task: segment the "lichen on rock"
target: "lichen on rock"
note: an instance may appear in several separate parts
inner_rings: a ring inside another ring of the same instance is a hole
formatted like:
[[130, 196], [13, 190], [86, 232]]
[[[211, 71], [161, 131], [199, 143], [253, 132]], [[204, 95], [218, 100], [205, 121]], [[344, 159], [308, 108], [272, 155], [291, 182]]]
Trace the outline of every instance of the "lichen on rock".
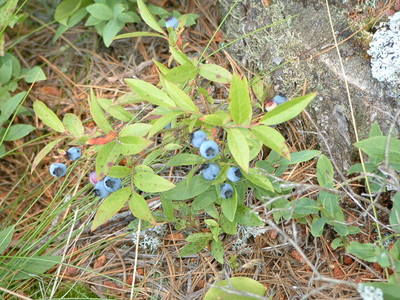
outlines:
[[400, 12], [398, 12], [390, 18], [389, 22], [385, 22], [380, 24], [378, 29], [374, 35], [367, 54], [371, 55], [371, 60], [372, 76], [379, 81], [385, 83], [399, 92], [400, 92]]

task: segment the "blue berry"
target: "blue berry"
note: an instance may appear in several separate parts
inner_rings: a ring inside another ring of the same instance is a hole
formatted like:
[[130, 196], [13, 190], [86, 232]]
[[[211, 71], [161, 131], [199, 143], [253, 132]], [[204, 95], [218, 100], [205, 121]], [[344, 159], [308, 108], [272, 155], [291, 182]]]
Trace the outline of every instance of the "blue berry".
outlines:
[[227, 174], [227, 177], [230, 181], [235, 182], [239, 181], [241, 179], [242, 175], [242, 174], [239, 168], [235, 167], [230, 167]]
[[175, 29], [177, 28], [179, 24], [179, 20], [178, 19], [174, 17], [171, 17], [167, 19], [165, 25], [166, 28], [171, 28]]
[[172, 124], [170, 123], [168, 123], [165, 127], [164, 125], [164, 129], [171, 129], [172, 128]]
[[105, 188], [107, 192], [114, 192], [121, 188], [121, 179], [117, 178], [113, 178], [113, 177], [106, 176], [103, 181], [104, 185]]
[[227, 199], [232, 197], [234, 193], [233, 187], [228, 183], [221, 184], [220, 195], [223, 199]]
[[96, 183], [94, 189], [93, 188], [93, 193], [98, 197], [103, 198], [107, 197], [110, 193], [111, 192], [107, 191], [103, 180]]
[[279, 94], [275, 96], [274, 96], [272, 100], [277, 104], [278, 104], [278, 105], [288, 101], [288, 100], [284, 95], [280, 94]]
[[68, 159], [73, 161], [79, 159], [81, 156], [81, 149], [78, 147], [72, 147], [68, 149], [66, 153]]
[[213, 180], [217, 177], [220, 172], [220, 167], [216, 164], [205, 164], [203, 167], [201, 172], [204, 179], [209, 180]]
[[192, 138], [191, 143], [194, 147], [199, 148], [203, 142], [207, 140], [207, 135], [204, 131], [200, 130], [196, 130], [198, 131], [193, 132], [191, 136]]
[[62, 163], [52, 163], [49, 170], [51, 175], [55, 177], [62, 177], [66, 175], [67, 169], [66, 165]]
[[207, 140], [202, 143], [200, 147], [200, 155], [209, 160], [214, 158], [215, 157], [219, 154], [219, 147], [217, 143], [211, 140]]

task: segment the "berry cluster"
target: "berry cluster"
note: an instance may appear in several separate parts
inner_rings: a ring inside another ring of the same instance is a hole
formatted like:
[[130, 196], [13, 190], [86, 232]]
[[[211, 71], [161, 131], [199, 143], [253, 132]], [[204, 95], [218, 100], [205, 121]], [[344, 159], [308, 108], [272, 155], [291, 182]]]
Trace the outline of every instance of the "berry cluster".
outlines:
[[[101, 198], [105, 198], [111, 193], [116, 191], [122, 187], [122, 183], [120, 179], [107, 176], [101, 181], [97, 180], [96, 172], [92, 172], [89, 176], [89, 180], [94, 186], [93, 191], [95, 195]], [[49, 170], [51, 175], [55, 177], [62, 177], [66, 175], [67, 171], [67, 166], [63, 163], [51, 163]], [[82, 154], [80, 147], [70, 147], [66, 152], [66, 156], [68, 160], [74, 161], [80, 158]]]
[[[67, 172], [67, 168], [65, 164], [63, 163], [52, 163], [50, 166], [49, 171], [52, 176], [57, 177], [61, 177], [65, 176]], [[79, 159], [81, 156], [81, 149], [77, 147], [70, 147], [66, 152], [66, 158], [72, 161]]]
[[[214, 141], [208, 140], [207, 135], [203, 130], [198, 130], [193, 132], [191, 138], [191, 142], [192, 146], [199, 149], [200, 155], [208, 160], [215, 158], [220, 152], [218, 144]], [[221, 170], [219, 165], [215, 163], [210, 163], [208, 164], [204, 164], [201, 169], [201, 173], [204, 179], [211, 181], [216, 179], [219, 174]], [[229, 167], [227, 174], [227, 178], [232, 182], [236, 182], [240, 180], [242, 176], [241, 170], [237, 167]], [[221, 184], [220, 192], [220, 196], [225, 199], [233, 197], [234, 191], [232, 185], [228, 183]]]
[[[94, 184], [94, 188], [93, 191], [95, 195], [101, 198], [105, 198], [106, 197], [113, 192], [117, 191], [118, 190], [122, 187], [122, 184], [121, 179], [108, 176], [107, 176], [102, 180], [97, 182], [96, 173], [92, 172], [89, 176], [90, 181]], [[94, 180], [92, 179], [95, 178]]]

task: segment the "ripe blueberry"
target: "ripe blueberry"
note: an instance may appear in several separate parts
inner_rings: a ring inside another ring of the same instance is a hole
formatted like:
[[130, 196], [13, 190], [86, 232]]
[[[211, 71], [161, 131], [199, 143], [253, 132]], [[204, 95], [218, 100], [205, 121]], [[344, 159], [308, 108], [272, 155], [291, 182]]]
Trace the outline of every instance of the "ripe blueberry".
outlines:
[[171, 28], [175, 29], [177, 28], [179, 24], [179, 20], [178, 19], [174, 17], [171, 17], [167, 19], [165, 25], [166, 28]]
[[239, 168], [235, 167], [230, 167], [227, 174], [227, 177], [230, 181], [235, 182], [239, 181], [241, 179], [242, 175], [242, 174]]
[[201, 172], [204, 179], [209, 180], [213, 180], [217, 177], [220, 172], [220, 167], [216, 164], [204, 164]]
[[105, 185], [103, 180], [96, 183], [94, 189], [93, 188], [93, 193], [98, 197], [103, 198], [107, 197], [110, 193], [106, 190]]
[[279, 94], [275, 96], [274, 96], [272, 100], [277, 104], [278, 104], [278, 105], [288, 101], [288, 100], [284, 95], [280, 94]]
[[66, 165], [62, 163], [54, 163], [50, 165], [50, 169], [49, 170], [51, 175], [55, 177], [62, 177], [66, 175], [67, 169]]
[[200, 147], [200, 155], [209, 160], [214, 158], [215, 157], [219, 154], [219, 147], [217, 143], [211, 140], [206, 140], [208, 141], [203, 142]]
[[192, 138], [191, 143], [194, 147], [199, 148], [203, 142], [207, 140], [207, 135], [204, 131], [200, 130], [196, 130], [198, 131], [193, 132], [191, 136]]
[[233, 187], [228, 183], [225, 183], [221, 185], [220, 195], [223, 199], [227, 199], [232, 197], [234, 193]]
[[113, 177], [106, 176], [103, 181], [104, 182], [104, 186], [107, 192], [114, 192], [121, 188], [121, 179], [117, 178], [113, 178]]
[[81, 156], [81, 149], [78, 147], [72, 147], [68, 149], [66, 153], [68, 159], [73, 161], [79, 159]]

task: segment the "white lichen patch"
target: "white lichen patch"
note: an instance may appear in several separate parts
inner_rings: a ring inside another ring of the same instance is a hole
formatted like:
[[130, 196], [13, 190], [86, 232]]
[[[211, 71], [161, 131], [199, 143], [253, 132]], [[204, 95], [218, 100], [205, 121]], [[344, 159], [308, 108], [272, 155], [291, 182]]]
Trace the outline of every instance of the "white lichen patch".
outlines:
[[383, 293], [381, 289], [376, 287], [370, 286], [363, 284], [359, 284], [357, 288], [357, 290], [363, 300], [383, 300]]
[[[163, 244], [162, 240], [166, 232], [167, 228], [165, 224], [164, 224], [157, 226], [143, 230], [140, 232], [139, 239], [139, 247], [140, 249], [149, 251], [152, 253], [156, 252]], [[136, 244], [137, 238], [137, 234], [135, 231], [131, 236], [131, 240], [132, 240], [134, 244]]]
[[232, 249], [236, 251], [244, 250], [248, 246], [250, 238], [254, 238], [267, 232], [268, 228], [267, 227], [259, 226], [254, 227], [252, 226], [246, 226], [238, 225], [237, 236], [237, 237], [236, 241], [232, 244]]
[[368, 54], [371, 55], [371, 62], [372, 74], [374, 78], [391, 86], [392, 87], [400, 87], [400, 12], [398, 12], [390, 18], [389, 22], [381, 24], [373, 37]]

